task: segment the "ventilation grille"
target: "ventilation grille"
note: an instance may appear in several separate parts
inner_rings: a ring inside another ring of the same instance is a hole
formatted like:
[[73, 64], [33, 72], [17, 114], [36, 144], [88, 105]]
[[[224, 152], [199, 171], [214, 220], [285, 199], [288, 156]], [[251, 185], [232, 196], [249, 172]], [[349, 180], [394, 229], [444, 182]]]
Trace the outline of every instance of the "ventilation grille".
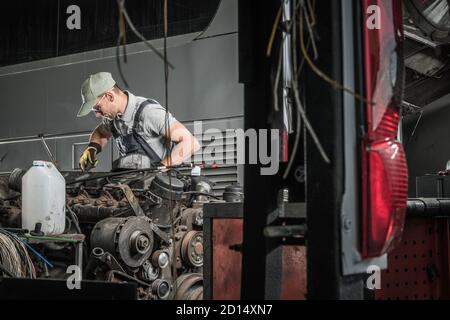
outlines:
[[[208, 165], [215, 163], [217, 164], [217, 168], [206, 168], [202, 169], [202, 174], [210, 179], [214, 184], [214, 195], [221, 197], [225, 188], [229, 185], [238, 181], [237, 156], [237, 140], [235, 130], [229, 129], [225, 131], [220, 131], [218, 130], [214, 133], [207, 131], [201, 135], [196, 135], [196, 137], [201, 144], [201, 149], [193, 155], [189, 161], [197, 165], [203, 164]], [[182, 173], [187, 173], [189, 170], [181, 170]]]

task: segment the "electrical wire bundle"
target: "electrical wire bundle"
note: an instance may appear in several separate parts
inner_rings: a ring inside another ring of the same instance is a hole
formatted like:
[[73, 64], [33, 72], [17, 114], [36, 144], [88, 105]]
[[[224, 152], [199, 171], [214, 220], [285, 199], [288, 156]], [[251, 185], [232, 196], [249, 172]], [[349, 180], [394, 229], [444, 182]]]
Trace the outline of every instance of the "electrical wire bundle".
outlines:
[[[144, 35], [139, 32], [131, 20], [125, 7], [125, 0], [117, 0], [118, 8], [119, 19], [118, 20], [119, 34], [116, 47], [116, 59], [118, 71], [121, 78], [124, 83], [126, 88], [129, 88], [128, 84], [122, 70], [120, 59], [120, 45], [123, 49], [123, 53], [124, 63], [127, 63], [126, 44], [127, 44], [126, 35], [126, 25], [128, 25], [132, 32], [153, 52], [164, 62], [164, 64], [172, 69], [175, 69], [173, 65], [167, 60], [167, 56], [159, 52], [144, 36]], [[165, 27], [167, 31], [167, 2], [164, 3]], [[167, 36], [167, 32], [165, 31], [165, 37]]]
[[36, 278], [36, 272], [32, 261], [25, 246], [18, 237], [10, 233], [0, 229], [0, 274], [6, 275], [10, 277], [27, 278]]
[[[301, 99], [299, 78], [306, 62], [308, 66], [316, 75], [336, 89], [349, 93], [362, 102], [373, 104], [373, 101], [369, 101], [363, 96], [346, 87], [319, 69], [315, 62], [319, 59], [319, 54], [316, 44], [316, 38], [314, 31], [317, 21], [317, 17], [315, 13], [316, 4], [316, 0], [292, 0], [291, 8], [287, 11], [283, 0], [275, 19], [266, 52], [266, 56], [270, 58], [275, 40], [277, 29], [282, 30], [280, 32], [282, 39], [279, 49], [278, 61], [272, 86], [273, 102], [273, 107], [276, 112], [280, 111], [279, 106], [279, 89], [280, 79], [283, 61], [283, 41], [291, 41], [292, 59], [288, 63], [292, 71], [292, 80], [290, 80], [291, 98], [294, 103], [297, 117], [296, 122], [295, 139], [289, 162], [283, 175], [283, 179], [287, 178], [294, 161], [300, 141], [300, 136], [302, 123], [304, 127], [304, 131], [309, 133], [324, 161], [329, 164], [331, 161], [324, 149], [306, 115], [304, 104]], [[287, 40], [285, 34], [292, 36]], [[312, 58], [309, 54], [310, 48], [312, 51]], [[299, 64], [298, 58], [302, 58]]]

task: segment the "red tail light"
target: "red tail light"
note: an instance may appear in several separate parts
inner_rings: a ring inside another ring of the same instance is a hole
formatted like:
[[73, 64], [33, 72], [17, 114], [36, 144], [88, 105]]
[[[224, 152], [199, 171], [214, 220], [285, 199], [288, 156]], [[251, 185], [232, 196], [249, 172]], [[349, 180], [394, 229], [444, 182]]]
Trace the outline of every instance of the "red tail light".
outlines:
[[365, 92], [367, 99], [370, 103], [366, 103], [366, 114], [367, 134], [362, 144], [362, 193], [363, 197], [362, 241], [361, 252], [364, 257], [376, 257], [384, 254], [394, 247], [401, 237], [404, 223], [407, 198], [408, 176], [406, 160], [402, 144], [396, 140], [400, 117], [401, 93], [403, 89], [403, 73], [402, 46], [403, 42], [402, 13], [402, 2], [395, 0], [363, 0], [364, 17], [379, 20], [371, 20], [374, 24], [368, 25], [364, 22], [365, 84]]

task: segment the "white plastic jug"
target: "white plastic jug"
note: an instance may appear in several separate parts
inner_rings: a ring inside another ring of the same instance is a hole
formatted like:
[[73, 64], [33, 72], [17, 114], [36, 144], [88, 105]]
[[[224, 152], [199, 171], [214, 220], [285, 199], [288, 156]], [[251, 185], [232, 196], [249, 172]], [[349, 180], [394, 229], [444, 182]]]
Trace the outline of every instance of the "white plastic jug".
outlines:
[[66, 198], [65, 179], [55, 167], [52, 163], [43, 161], [34, 161], [32, 166], [22, 178], [22, 228], [30, 230], [35, 230], [36, 223], [41, 223], [41, 231], [46, 235], [52, 235], [63, 234], [65, 227], [65, 210]]

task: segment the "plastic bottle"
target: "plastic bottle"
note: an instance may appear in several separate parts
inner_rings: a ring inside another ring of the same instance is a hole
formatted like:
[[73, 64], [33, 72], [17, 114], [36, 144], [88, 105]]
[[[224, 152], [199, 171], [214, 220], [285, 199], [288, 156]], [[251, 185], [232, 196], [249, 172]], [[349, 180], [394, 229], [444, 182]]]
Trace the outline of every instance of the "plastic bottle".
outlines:
[[52, 235], [63, 234], [65, 227], [65, 210], [66, 198], [65, 179], [55, 167], [52, 163], [43, 161], [34, 161], [32, 166], [23, 177], [22, 182], [22, 228], [30, 230], [34, 230], [37, 223], [41, 223], [41, 231], [46, 235]]

